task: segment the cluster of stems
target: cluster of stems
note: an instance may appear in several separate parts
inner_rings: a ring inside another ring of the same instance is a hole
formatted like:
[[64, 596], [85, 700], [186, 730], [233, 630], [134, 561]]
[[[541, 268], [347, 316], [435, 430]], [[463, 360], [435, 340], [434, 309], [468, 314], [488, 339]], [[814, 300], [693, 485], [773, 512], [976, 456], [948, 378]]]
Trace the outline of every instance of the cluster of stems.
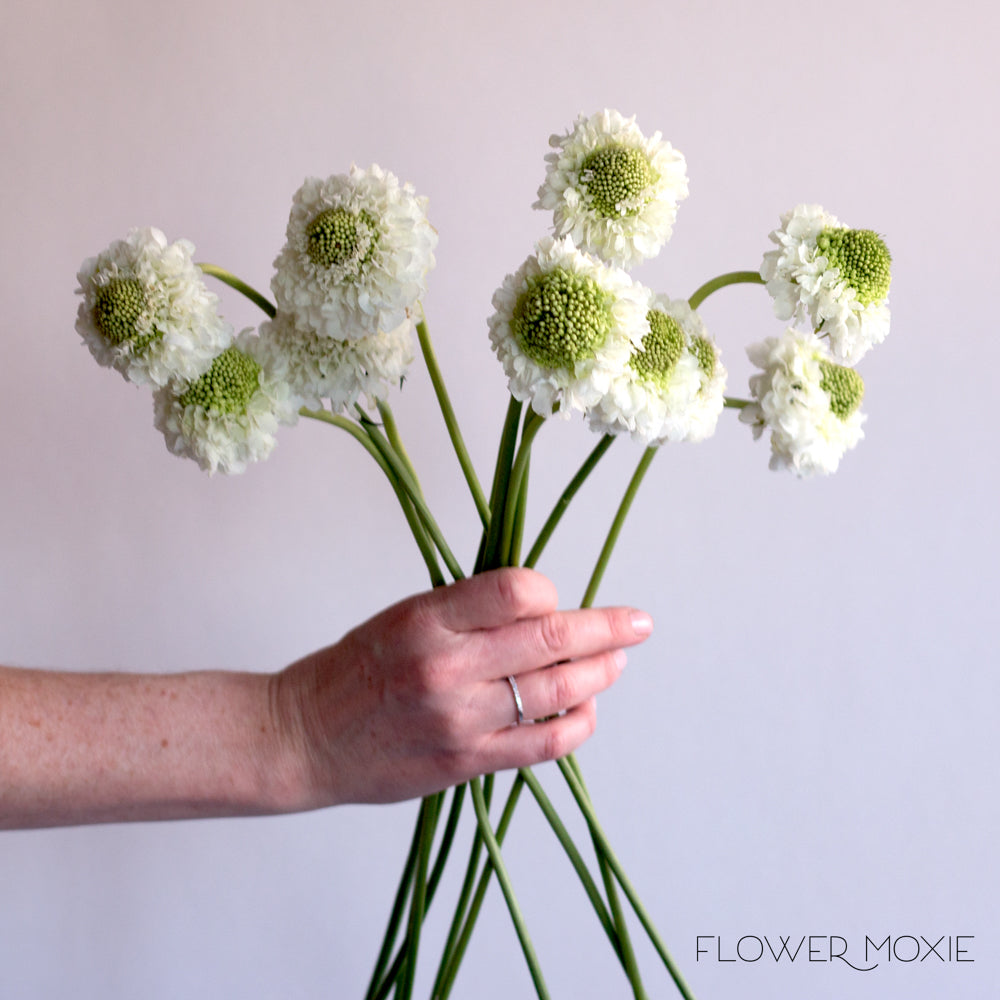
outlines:
[[[623, 895], [682, 997], [692, 1000], [692, 995], [603, 832], [575, 757], [571, 754], [556, 763], [584, 819], [597, 863], [600, 886], [531, 767], [518, 769], [495, 824], [490, 815], [495, 785], [493, 774], [422, 799], [411, 844], [365, 1000], [411, 1000], [425, 917], [437, 894], [466, 800], [471, 799], [477, 821], [463, 879], [431, 991], [431, 1000], [446, 1000], [450, 995], [493, 875], [502, 891], [538, 997], [547, 1000], [550, 994], [500, 850], [524, 788], [531, 793], [576, 873], [637, 1000], [647, 997], [632, 945]], [[483, 527], [473, 573], [509, 566], [534, 567], [568, 507], [613, 442], [612, 436], [602, 436], [565, 488], [522, 561], [522, 550], [532, 445], [545, 420], [511, 398], [500, 440], [490, 495], [487, 499], [469, 456], [432, 347], [425, 320], [416, 324], [420, 347], [453, 446]], [[427, 504], [388, 403], [379, 402], [377, 422], [359, 405], [353, 418], [322, 409], [302, 408], [300, 415], [344, 429], [366, 449], [391, 484], [434, 586], [465, 576]], [[633, 500], [658, 449], [646, 448], [619, 504], [580, 605], [591, 606]], [[731, 272], [704, 284], [689, 299], [693, 309], [718, 288], [740, 282], [761, 283], [756, 272]], [[263, 296], [221, 268], [201, 264], [203, 270], [237, 289], [273, 317], [275, 307]], [[739, 406], [742, 401], [727, 400], [728, 405]]]

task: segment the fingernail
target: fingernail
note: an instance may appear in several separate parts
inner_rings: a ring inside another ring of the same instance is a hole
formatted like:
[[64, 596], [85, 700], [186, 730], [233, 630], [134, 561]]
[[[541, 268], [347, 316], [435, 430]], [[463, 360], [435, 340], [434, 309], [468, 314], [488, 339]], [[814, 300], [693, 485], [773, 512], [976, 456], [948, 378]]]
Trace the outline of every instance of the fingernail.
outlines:
[[627, 662], [627, 656], [624, 650], [619, 649], [614, 652], [614, 661], [616, 666], [619, 671], [623, 670]]
[[634, 633], [640, 637], [646, 637], [653, 631], [653, 623], [652, 619], [647, 613], [633, 609], [631, 616], [631, 623]]

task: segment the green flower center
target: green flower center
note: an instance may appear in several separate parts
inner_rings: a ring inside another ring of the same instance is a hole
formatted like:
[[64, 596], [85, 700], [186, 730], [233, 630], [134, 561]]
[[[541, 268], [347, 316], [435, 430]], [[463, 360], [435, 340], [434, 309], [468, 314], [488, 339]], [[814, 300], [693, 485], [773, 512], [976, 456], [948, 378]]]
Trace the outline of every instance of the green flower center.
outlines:
[[642, 351], [634, 351], [630, 359], [630, 365], [640, 378], [665, 388], [672, 373], [684, 350], [686, 338], [682, 329], [674, 318], [659, 310], [650, 310], [646, 316], [651, 331], [642, 338]]
[[841, 228], [825, 229], [817, 238], [817, 247], [832, 267], [838, 268], [841, 276], [856, 292], [858, 300], [864, 306], [882, 301], [887, 297], [891, 279], [891, 255], [884, 241], [873, 230], [860, 230]]
[[94, 323], [102, 335], [114, 346], [130, 345], [133, 354], [138, 354], [145, 350], [150, 343], [162, 336], [162, 332], [139, 333], [140, 321], [148, 314], [149, 306], [145, 288], [139, 279], [132, 277], [115, 277], [97, 288], [93, 315]]
[[528, 286], [516, 303], [511, 320], [512, 331], [522, 351], [530, 358], [545, 368], [570, 369], [576, 362], [593, 357], [605, 340], [612, 327], [612, 296], [604, 291], [593, 278], [560, 269], [528, 279]]
[[181, 406], [193, 405], [222, 414], [245, 412], [250, 399], [258, 388], [261, 367], [255, 359], [234, 347], [230, 347], [215, 358], [207, 372], [191, 384], [179, 398]]
[[829, 361], [820, 361], [822, 375], [820, 387], [830, 395], [830, 409], [840, 420], [845, 420], [860, 407], [864, 393], [864, 384], [862, 378], [854, 369], [836, 364]]
[[584, 160], [581, 166], [580, 181], [586, 192], [593, 210], [603, 217], [612, 218], [636, 215], [644, 203], [643, 193], [655, 180], [654, 173], [644, 153], [640, 150], [612, 144], [593, 151]]
[[378, 241], [379, 233], [375, 218], [365, 210], [355, 213], [343, 208], [331, 208], [322, 212], [311, 221], [305, 230], [308, 256], [317, 267], [328, 269], [350, 267], [353, 263], [356, 274], [371, 259]]
[[698, 361], [699, 367], [708, 379], [714, 376], [717, 358], [716, 349], [714, 345], [707, 337], [695, 336], [690, 340], [689, 349]]

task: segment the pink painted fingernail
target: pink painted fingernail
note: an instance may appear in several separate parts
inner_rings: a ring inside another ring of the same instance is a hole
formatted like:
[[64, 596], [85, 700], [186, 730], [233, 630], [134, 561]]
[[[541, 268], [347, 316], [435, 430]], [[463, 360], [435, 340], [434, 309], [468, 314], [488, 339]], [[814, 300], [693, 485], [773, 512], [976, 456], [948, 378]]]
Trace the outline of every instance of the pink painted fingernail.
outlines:
[[652, 619], [647, 613], [633, 609], [631, 616], [631, 623], [634, 633], [639, 637], [646, 637], [653, 631], [653, 623]]

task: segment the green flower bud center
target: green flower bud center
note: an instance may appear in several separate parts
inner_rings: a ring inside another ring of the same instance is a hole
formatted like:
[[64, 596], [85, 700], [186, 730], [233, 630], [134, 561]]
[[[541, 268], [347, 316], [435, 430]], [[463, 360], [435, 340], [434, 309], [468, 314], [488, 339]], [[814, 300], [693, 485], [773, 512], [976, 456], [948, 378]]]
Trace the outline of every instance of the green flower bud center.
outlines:
[[655, 180], [654, 173], [643, 151], [616, 144], [612, 144], [593, 151], [585, 158], [581, 166], [580, 179], [594, 211], [607, 218], [636, 215], [644, 203], [643, 193]]
[[318, 267], [329, 269], [354, 266], [357, 271], [371, 259], [378, 241], [378, 229], [375, 218], [365, 210], [355, 213], [343, 208], [331, 208], [320, 213], [310, 222], [305, 231], [307, 242], [307, 253], [311, 261]]
[[830, 410], [842, 420], [846, 420], [860, 407], [864, 393], [864, 384], [862, 378], [854, 369], [836, 364], [829, 361], [820, 361], [822, 375], [820, 387], [830, 395]]
[[613, 297], [602, 289], [593, 278], [560, 269], [528, 279], [528, 286], [516, 303], [511, 320], [512, 331], [523, 353], [543, 367], [562, 369], [571, 368], [576, 362], [591, 358], [605, 341], [613, 325], [612, 309]]
[[884, 241], [873, 230], [860, 230], [841, 228], [825, 229], [817, 239], [817, 249], [827, 258], [830, 266], [838, 269], [842, 278], [856, 291], [858, 301], [865, 306], [882, 301], [887, 297], [891, 279], [891, 255]]
[[700, 368], [707, 378], [711, 378], [715, 372], [717, 357], [715, 346], [708, 338], [700, 336], [694, 336], [689, 343], [690, 352], [696, 357]]
[[656, 384], [662, 388], [666, 386], [673, 371], [684, 350], [685, 344], [685, 334], [676, 320], [666, 313], [659, 310], [650, 310], [646, 316], [651, 331], [642, 338], [642, 351], [634, 351], [630, 359], [630, 365], [640, 378]]
[[193, 405], [222, 414], [245, 412], [250, 399], [258, 388], [261, 367], [255, 359], [234, 347], [230, 347], [215, 358], [207, 372], [191, 384], [179, 398], [181, 406]]
[[140, 321], [148, 314], [149, 306], [145, 288], [139, 279], [132, 277], [114, 277], [97, 288], [93, 313], [94, 323], [102, 335], [114, 346], [128, 345], [134, 354], [141, 353], [152, 342], [163, 335], [159, 332], [140, 333]]

